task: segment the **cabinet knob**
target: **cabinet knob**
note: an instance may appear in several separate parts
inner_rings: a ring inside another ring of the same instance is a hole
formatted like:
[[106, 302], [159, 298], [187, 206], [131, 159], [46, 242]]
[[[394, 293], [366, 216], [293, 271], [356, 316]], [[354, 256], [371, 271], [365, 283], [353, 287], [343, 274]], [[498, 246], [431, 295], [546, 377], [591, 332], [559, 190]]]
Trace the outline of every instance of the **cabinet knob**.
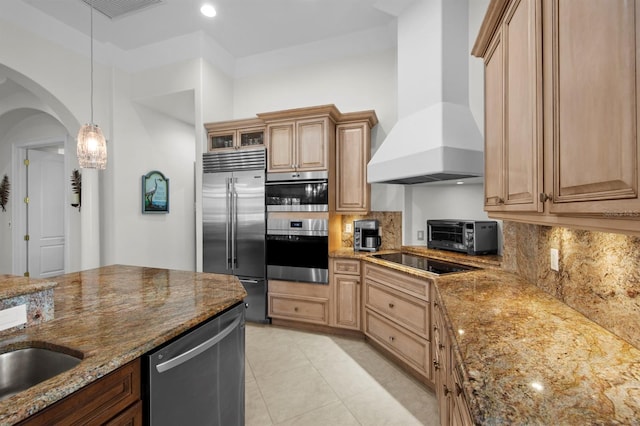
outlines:
[[388, 304], [389, 308], [394, 308], [394, 304], [392, 303], [390, 303]]
[[541, 203], [543, 203], [551, 199], [552, 198], [552, 194], [540, 193], [539, 195], [539, 199]]
[[439, 362], [435, 360], [433, 360], [433, 365], [435, 369], [435, 370], [439, 370], [440, 368]]
[[459, 384], [457, 383], [455, 383], [455, 388], [456, 396], [458, 397], [462, 394], [463, 390]]
[[396, 339], [392, 336], [389, 336], [389, 340], [392, 342]]
[[297, 312], [298, 312], [299, 308], [298, 310], [298, 307], [294, 307], [294, 311]]
[[445, 349], [445, 345], [441, 343], [438, 344], [439, 349], [441, 349], [441, 350]]
[[504, 199], [499, 197], [497, 200], [497, 203], [501, 205], [504, 204]]
[[443, 385], [444, 389], [444, 396], [448, 396], [451, 392], [450, 391], [446, 385]]

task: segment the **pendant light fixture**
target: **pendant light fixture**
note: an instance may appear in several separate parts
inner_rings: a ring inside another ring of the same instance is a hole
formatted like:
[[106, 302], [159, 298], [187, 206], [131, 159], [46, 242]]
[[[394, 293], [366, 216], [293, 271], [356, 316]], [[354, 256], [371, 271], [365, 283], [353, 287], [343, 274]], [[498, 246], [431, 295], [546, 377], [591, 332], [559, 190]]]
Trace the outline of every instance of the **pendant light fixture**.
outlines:
[[91, 57], [90, 89], [91, 121], [80, 128], [77, 139], [77, 155], [80, 168], [92, 168], [104, 170], [106, 168], [107, 154], [106, 141], [101, 129], [93, 121], [93, 27], [93, 0], [90, 4]]

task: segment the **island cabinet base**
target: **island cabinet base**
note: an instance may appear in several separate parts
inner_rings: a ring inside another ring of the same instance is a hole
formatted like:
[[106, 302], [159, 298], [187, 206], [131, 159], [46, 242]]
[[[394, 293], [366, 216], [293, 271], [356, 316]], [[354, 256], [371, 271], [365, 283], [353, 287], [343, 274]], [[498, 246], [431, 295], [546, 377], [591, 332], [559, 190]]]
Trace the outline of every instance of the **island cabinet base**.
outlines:
[[142, 424], [141, 380], [140, 359], [136, 359], [98, 380], [81, 389], [49, 407], [26, 419], [18, 424], [31, 426], [61, 424], [103, 424], [112, 426], [121, 425], [137, 426]]

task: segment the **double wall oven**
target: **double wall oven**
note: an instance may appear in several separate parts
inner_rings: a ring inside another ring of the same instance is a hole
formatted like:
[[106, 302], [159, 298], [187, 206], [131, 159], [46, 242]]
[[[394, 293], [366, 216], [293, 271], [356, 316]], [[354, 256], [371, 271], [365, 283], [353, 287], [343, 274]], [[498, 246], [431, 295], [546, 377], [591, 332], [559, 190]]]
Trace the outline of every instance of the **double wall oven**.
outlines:
[[296, 172], [294, 173], [277, 173], [267, 174], [266, 190], [267, 222], [266, 242], [267, 250], [267, 279], [302, 282], [318, 284], [328, 284], [328, 216], [324, 213], [328, 212], [328, 172]]

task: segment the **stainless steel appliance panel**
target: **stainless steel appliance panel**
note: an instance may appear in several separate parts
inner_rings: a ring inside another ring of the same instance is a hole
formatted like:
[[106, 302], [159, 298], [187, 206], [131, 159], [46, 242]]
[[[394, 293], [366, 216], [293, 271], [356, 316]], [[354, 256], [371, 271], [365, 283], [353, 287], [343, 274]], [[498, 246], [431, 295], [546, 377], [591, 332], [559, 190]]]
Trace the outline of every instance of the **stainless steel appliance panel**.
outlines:
[[324, 219], [275, 219], [269, 218], [267, 228], [267, 278], [273, 279], [321, 284], [328, 284], [328, 221]]
[[203, 218], [203, 271], [227, 274], [233, 274], [233, 268], [231, 264], [230, 237], [230, 218], [229, 214], [230, 204], [230, 194], [228, 194], [228, 183], [232, 177], [232, 173], [204, 173], [203, 178], [202, 214]]
[[266, 195], [266, 199], [267, 211], [328, 211], [328, 172], [325, 171], [317, 172], [273, 173], [267, 174]]
[[234, 307], [160, 348], [144, 356], [145, 386], [145, 410], [147, 423], [154, 426], [175, 425], [203, 425], [240, 426], [244, 425], [245, 402], [245, 345], [244, 304], [239, 304]]
[[234, 274], [243, 276], [256, 277], [264, 277], [265, 263], [265, 238], [264, 171], [240, 171], [233, 173], [232, 207], [231, 211], [233, 216], [232, 225], [236, 228], [231, 230], [231, 235], [235, 237], [231, 244]]
[[248, 293], [246, 318], [250, 321], [265, 323], [269, 321], [267, 314], [267, 306], [265, 220], [265, 175], [266, 155], [264, 149], [215, 153], [204, 153], [203, 158], [203, 191], [202, 195], [203, 217], [203, 271], [237, 275]]

